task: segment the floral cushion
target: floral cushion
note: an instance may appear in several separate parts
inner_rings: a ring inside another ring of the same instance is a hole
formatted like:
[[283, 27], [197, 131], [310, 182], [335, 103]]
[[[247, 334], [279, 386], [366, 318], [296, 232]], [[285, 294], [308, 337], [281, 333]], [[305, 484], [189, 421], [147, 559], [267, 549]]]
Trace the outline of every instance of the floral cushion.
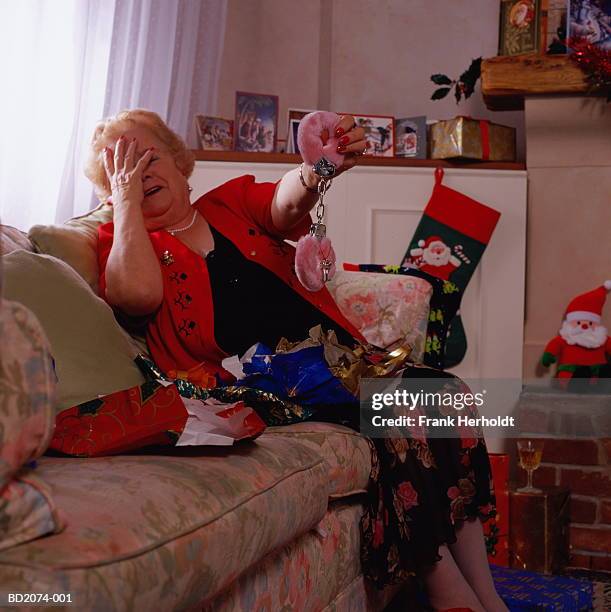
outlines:
[[0, 337], [2, 341], [0, 358], [0, 549], [5, 549], [48, 533], [59, 531], [62, 527], [62, 521], [55, 508], [48, 488], [41, 479], [35, 476], [36, 471], [30, 462], [38, 457], [46, 450], [53, 428], [54, 419], [53, 402], [55, 390], [55, 377], [49, 351], [48, 342], [35, 316], [22, 305], [0, 299]]
[[63, 533], [40, 539], [0, 553], [0, 583], [5, 591], [72, 592], [78, 610], [156, 610], [187, 609], [216, 594], [274, 549], [282, 547], [317, 524], [326, 512], [329, 494], [326, 465], [321, 455], [289, 438], [263, 435], [255, 441], [241, 443], [231, 448], [186, 449], [127, 456], [86, 459], [44, 457], [40, 462], [39, 473], [49, 482], [58, 505], [65, 510], [69, 525]]
[[431, 290], [425, 347], [422, 360], [425, 365], [438, 369], [443, 369], [451, 366], [446, 363], [445, 355], [447, 342], [450, 335], [450, 326], [460, 306], [462, 292], [456, 284], [433, 276], [421, 270], [405, 266], [370, 264], [358, 264], [344, 263], [344, 269], [363, 273], [401, 275], [427, 282], [431, 285]]
[[330, 490], [329, 494], [330, 498], [340, 498], [360, 493], [366, 492], [370, 475], [372, 459], [372, 452], [368, 442], [359, 432], [344, 426], [330, 423], [316, 422], [312, 421], [277, 427], [267, 427], [264, 436], [278, 436], [293, 439], [317, 452], [326, 460]]
[[378, 347], [392, 349], [401, 346], [411, 346], [411, 361], [420, 362], [424, 351], [430, 299], [432, 292], [431, 284], [420, 278], [371, 273], [339, 271], [327, 286], [344, 316], [358, 328], [368, 342]]

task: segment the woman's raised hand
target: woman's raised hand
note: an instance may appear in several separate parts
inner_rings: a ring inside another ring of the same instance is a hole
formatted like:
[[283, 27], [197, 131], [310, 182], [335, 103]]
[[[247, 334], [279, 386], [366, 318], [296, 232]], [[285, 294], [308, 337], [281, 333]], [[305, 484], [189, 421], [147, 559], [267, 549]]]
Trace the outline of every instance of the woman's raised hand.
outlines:
[[144, 197], [142, 174], [153, 154], [154, 148], [148, 148], [136, 163], [136, 151], [137, 143], [136, 139], [127, 140], [123, 135], [115, 143], [114, 155], [110, 147], [105, 147], [103, 153], [103, 160], [106, 173], [110, 182], [112, 194], [112, 203], [115, 208], [124, 205], [130, 205], [141, 206]]
[[351, 168], [357, 163], [358, 157], [366, 152], [368, 144], [365, 138], [365, 130], [361, 127], [357, 127], [353, 116], [344, 114], [335, 129], [335, 137], [339, 139], [337, 151], [344, 155], [344, 160], [341, 166], [336, 170], [336, 175], [346, 170]]

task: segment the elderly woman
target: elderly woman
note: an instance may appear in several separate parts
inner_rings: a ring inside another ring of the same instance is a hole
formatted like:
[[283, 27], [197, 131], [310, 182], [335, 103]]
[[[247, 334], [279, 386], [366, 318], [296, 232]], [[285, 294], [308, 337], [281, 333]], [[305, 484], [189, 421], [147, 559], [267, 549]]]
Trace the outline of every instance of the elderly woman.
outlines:
[[[116, 310], [145, 325], [147, 342], [153, 359], [163, 371], [201, 369], [221, 383], [232, 379], [220, 364], [225, 357], [243, 353], [258, 341], [274, 348], [280, 339], [303, 340], [314, 325], [335, 331], [341, 343], [351, 345], [362, 336], [341, 314], [326, 288], [308, 293], [294, 274], [294, 250], [284, 239], [296, 240], [310, 230], [310, 211], [316, 203], [317, 175], [303, 165], [285, 174], [278, 183], [256, 183], [251, 175], [233, 179], [190, 203], [188, 179], [194, 167], [193, 157], [182, 141], [156, 114], [142, 110], [125, 111], [101, 123], [95, 130], [87, 173], [100, 197], [113, 203], [114, 221], [99, 228], [100, 293]], [[362, 522], [364, 572], [379, 587], [415, 574], [423, 579], [433, 606], [439, 609], [460, 606], [487, 612], [506, 609], [495, 591], [488, 567], [479, 517], [490, 513], [493, 507], [489, 464], [484, 441], [394, 439], [371, 441], [375, 453], [371, 489]], [[340, 152], [346, 154], [337, 175], [350, 168], [366, 147], [363, 129], [355, 127], [353, 118], [345, 115], [336, 127]]]

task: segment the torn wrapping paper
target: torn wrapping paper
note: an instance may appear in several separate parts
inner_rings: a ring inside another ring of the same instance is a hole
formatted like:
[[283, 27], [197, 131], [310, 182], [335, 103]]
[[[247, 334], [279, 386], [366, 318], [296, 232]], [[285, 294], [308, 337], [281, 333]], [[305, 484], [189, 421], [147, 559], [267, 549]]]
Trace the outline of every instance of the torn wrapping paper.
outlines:
[[212, 397], [222, 402], [227, 403], [242, 401], [255, 410], [267, 425], [284, 425], [304, 421], [313, 415], [312, 409], [290, 401], [281, 399], [272, 393], [257, 389], [244, 386], [240, 387], [233, 385], [210, 388], [203, 388], [191, 382], [182, 379], [172, 380], [167, 376], [148, 358], [141, 354], [136, 357], [135, 361], [145, 378], [149, 380], [174, 384], [182, 397], [206, 400]]
[[400, 347], [390, 352], [367, 345], [361, 345], [351, 348], [340, 344], [334, 331], [323, 331], [320, 325], [309, 330], [309, 337], [303, 341], [293, 343], [282, 338], [274, 351], [262, 344], [255, 345], [242, 357], [242, 366], [245, 377], [235, 384], [242, 386], [256, 387], [306, 406], [349, 403], [358, 401], [361, 379], [396, 375], [407, 362], [410, 355], [410, 347]]
[[236, 386], [246, 386], [272, 393], [279, 397], [305, 406], [354, 402], [356, 398], [341, 383], [332, 373], [324, 357], [324, 347], [320, 345], [301, 348], [294, 348], [287, 352], [276, 352], [262, 344], [258, 344], [248, 363], [243, 363], [245, 377], [236, 383]]
[[202, 400], [182, 398], [188, 413], [188, 417], [184, 428], [175, 446], [204, 445], [231, 445], [236, 441], [244, 439], [253, 439], [262, 433], [266, 425], [253, 409], [247, 406], [242, 401], [226, 404], [214, 399]]

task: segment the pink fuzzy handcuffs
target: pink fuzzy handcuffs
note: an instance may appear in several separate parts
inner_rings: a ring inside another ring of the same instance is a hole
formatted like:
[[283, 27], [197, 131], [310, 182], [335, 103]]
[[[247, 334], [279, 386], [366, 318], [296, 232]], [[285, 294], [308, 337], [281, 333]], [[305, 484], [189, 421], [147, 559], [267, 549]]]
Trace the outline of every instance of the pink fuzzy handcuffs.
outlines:
[[[300, 121], [297, 137], [297, 143], [305, 165], [310, 166], [321, 178], [318, 189], [319, 199], [316, 211], [318, 221], [312, 224], [309, 234], [300, 238], [296, 247], [295, 265], [296, 275], [303, 286], [308, 290], [314, 292], [320, 290], [336, 273], [336, 256], [330, 241], [326, 236], [326, 227], [323, 222], [324, 218], [324, 206], [323, 199], [337, 168], [343, 163], [344, 155], [337, 152], [338, 139], [335, 135], [335, 129], [341, 118], [336, 113], [322, 111], [317, 111], [307, 115]], [[326, 131], [328, 135], [327, 143], [323, 143], [323, 135]]]

